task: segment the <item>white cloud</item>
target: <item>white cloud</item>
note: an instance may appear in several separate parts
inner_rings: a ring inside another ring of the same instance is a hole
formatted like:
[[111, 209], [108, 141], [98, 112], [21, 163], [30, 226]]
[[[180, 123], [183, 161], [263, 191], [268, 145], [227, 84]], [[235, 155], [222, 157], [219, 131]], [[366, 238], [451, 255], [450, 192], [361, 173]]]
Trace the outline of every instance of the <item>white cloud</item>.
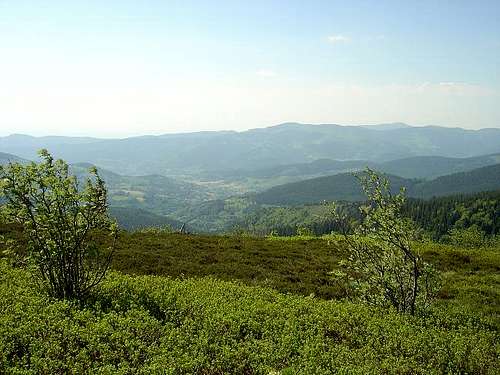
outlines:
[[344, 43], [346, 43], [350, 41], [351, 40], [349, 37], [342, 35], [338, 34], [340, 35], [332, 35], [328, 36], [328, 41], [333, 44]]
[[271, 70], [265, 69], [261, 69], [256, 72], [257, 75], [261, 77], [275, 77], [277, 73]]

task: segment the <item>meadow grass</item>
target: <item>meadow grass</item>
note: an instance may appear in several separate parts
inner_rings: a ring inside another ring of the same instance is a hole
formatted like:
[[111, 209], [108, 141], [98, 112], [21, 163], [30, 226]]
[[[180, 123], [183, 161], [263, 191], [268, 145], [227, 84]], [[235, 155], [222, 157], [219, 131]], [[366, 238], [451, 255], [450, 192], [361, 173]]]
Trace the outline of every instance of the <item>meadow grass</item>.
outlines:
[[35, 287], [27, 270], [13, 268], [2, 260], [0, 269], [0, 372], [25, 374], [46, 373], [119, 373], [123, 374], [152, 373], [179, 374], [317, 374], [350, 373], [438, 374], [449, 373], [498, 374], [499, 332], [473, 313], [449, 314], [446, 308], [432, 309], [424, 316], [414, 317], [346, 301], [331, 301], [276, 292], [270, 288], [246, 286], [239, 282], [227, 282], [208, 277], [180, 280], [155, 276], [131, 276], [112, 271], [101, 286], [83, 306], [66, 301], [50, 300]]
[[10, 259], [0, 259], [0, 373], [85, 373], [248, 374], [278, 374], [385, 373], [412, 374], [444, 373], [495, 374], [499, 372], [500, 338], [500, 247], [474, 249], [431, 243], [419, 245], [418, 251], [426, 260], [435, 264], [443, 275], [443, 287], [432, 307], [412, 317], [346, 300], [346, 287], [331, 277], [330, 273], [347, 254], [342, 242], [336, 237], [259, 238], [246, 236], [218, 236], [184, 235], [159, 231], [153, 232], [122, 233], [112, 263], [113, 270], [85, 304], [48, 299], [36, 286], [30, 273], [22, 267], [13, 267]]

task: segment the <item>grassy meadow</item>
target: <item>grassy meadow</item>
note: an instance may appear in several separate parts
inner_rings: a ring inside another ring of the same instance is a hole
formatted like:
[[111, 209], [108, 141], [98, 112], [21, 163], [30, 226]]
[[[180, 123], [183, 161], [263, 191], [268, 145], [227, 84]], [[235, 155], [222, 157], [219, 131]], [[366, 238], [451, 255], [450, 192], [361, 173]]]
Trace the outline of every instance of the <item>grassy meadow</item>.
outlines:
[[345, 255], [342, 243], [333, 237], [260, 238], [243, 236], [210, 236], [136, 232], [121, 234], [110, 272], [103, 283], [82, 306], [68, 301], [49, 300], [36, 286], [27, 270], [13, 266], [8, 259], [2, 260], [0, 278], [0, 373], [110, 373], [233, 374], [285, 374], [378, 373], [427, 374], [432, 373], [495, 374], [499, 372], [500, 336], [500, 248], [468, 249], [430, 243], [421, 246], [420, 253], [439, 268], [443, 276], [443, 287], [434, 305], [414, 317], [350, 301], [345, 298], [345, 287], [330, 274]]

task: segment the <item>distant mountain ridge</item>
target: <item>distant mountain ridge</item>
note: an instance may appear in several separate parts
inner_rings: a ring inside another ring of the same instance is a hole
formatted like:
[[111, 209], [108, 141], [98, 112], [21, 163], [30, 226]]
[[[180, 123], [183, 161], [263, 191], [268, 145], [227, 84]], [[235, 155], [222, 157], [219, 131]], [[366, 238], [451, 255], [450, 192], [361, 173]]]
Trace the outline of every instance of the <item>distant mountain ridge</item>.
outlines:
[[458, 128], [445, 128], [433, 126], [421, 127], [411, 127], [404, 124], [383, 124], [379, 126], [345, 126], [325, 124], [317, 125], [286, 123], [275, 126], [239, 132], [232, 131], [191, 133], [136, 137], [121, 139], [100, 139], [81, 137], [45, 137], [39, 138], [16, 135], [0, 138], [0, 151], [14, 154], [32, 160], [39, 148], [46, 148], [55, 155], [71, 162], [88, 162], [120, 174], [129, 175], [157, 174], [168, 175], [196, 175], [206, 170], [262, 169], [288, 164], [306, 163], [321, 159], [348, 160], [365, 160], [380, 162], [416, 156], [469, 157], [500, 152], [500, 129], [467, 130]]
[[220, 178], [271, 178], [279, 176], [287, 176], [291, 177], [296, 176], [305, 177], [303, 176], [317, 177], [359, 170], [369, 167], [387, 173], [396, 175], [407, 178], [433, 178], [449, 174], [466, 171], [481, 167], [500, 163], [500, 153], [484, 155], [468, 158], [453, 158], [437, 156], [421, 156], [411, 157], [384, 162], [375, 162], [367, 160], [353, 160], [343, 161], [327, 159], [320, 159], [307, 163], [289, 164], [260, 169], [252, 170], [207, 171], [206, 176], [211, 174]]
[[407, 124], [403, 123], [390, 123], [386, 124], [368, 125], [360, 125], [363, 127], [374, 130], [379, 130], [383, 131], [388, 130], [392, 130], [406, 128], [410, 128], [411, 126]]
[[0, 153], [0, 165], [8, 164], [10, 162], [14, 162], [25, 163], [29, 161], [27, 160], [12, 154], [1, 152]]

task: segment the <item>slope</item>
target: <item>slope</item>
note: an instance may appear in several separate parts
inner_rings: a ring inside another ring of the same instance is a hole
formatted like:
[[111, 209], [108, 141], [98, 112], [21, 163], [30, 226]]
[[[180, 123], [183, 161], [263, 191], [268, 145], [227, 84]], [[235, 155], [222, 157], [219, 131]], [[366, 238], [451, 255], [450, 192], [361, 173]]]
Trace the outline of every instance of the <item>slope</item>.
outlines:
[[[316, 178], [293, 183], [276, 186], [263, 192], [252, 195], [253, 199], [259, 204], [276, 205], [297, 205], [317, 203], [324, 201], [340, 200], [353, 201], [363, 200], [364, 196], [357, 180], [350, 172], [336, 175]], [[433, 180], [427, 181], [408, 179], [392, 175], [388, 175], [392, 187], [396, 192], [401, 187], [406, 187], [408, 195], [414, 197], [426, 198], [456, 194], [464, 194], [485, 191], [491, 191], [500, 189], [500, 163], [490, 166], [479, 168], [466, 172], [461, 172], [439, 177]]]

